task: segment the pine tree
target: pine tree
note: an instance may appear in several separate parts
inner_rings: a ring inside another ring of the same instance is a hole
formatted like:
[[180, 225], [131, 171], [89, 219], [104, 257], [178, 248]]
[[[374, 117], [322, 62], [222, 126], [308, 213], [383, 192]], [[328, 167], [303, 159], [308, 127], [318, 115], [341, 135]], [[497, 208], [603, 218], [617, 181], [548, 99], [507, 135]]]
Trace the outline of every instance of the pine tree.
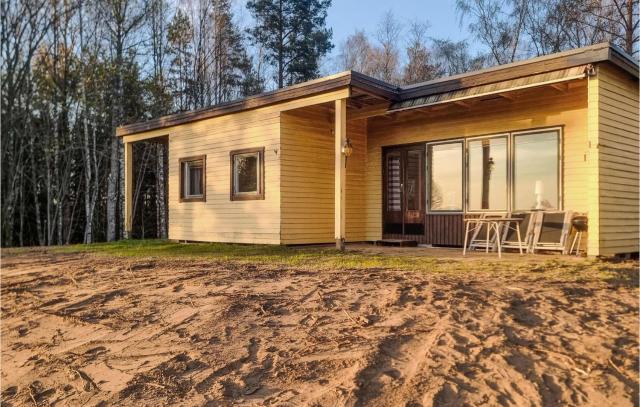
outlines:
[[170, 64], [169, 74], [170, 76], [169, 85], [172, 90], [175, 106], [178, 111], [188, 110], [190, 106], [189, 95], [189, 90], [192, 74], [191, 69], [193, 57], [193, 53], [190, 45], [193, 37], [193, 28], [189, 19], [185, 12], [178, 9], [168, 27], [167, 37], [168, 45], [168, 52], [172, 57]]
[[331, 0], [248, 0], [247, 7], [256, 21], [256, 25], [252, 28], [248, 32], [254, 44], [258, 44], [264, 48], [266, 60], [276, 66], [275, 78], [278, 88], [318, 77], [320, 60], [325, 55], [334, 47], [331, 42], [332, 30], [326, 27], [327, 8], [331, 5]]
[[214, 58], [213, 87], [214, 95], [213, 99], [214, 103], [221, 103], [244, 95], [243, 87], [246, 75], [251, 75], [251, 62], [244, 44], [242, 33], [234, 22], [230, 0], [216, 0], [214, 6], [213, 11], [214, 39], [213, 44], [214, 50], [213, 54]]

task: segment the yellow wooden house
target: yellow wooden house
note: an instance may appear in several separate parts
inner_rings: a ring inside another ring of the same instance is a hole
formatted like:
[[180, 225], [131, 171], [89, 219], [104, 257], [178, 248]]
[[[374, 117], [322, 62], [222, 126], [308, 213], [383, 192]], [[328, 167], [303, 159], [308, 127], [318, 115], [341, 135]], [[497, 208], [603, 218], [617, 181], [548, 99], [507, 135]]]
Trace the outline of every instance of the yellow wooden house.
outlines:
[[127, 232], [132, 229], [133, 143], [144, 141], [168, 141], [168, 227], [170, 240], [275, 244], [300, 244], [375, 241], [385, 238], [410, 238], [425, 244], [458, 246], [462, 243], [463, 217], [477, 212], [512, 212], [537, 209], [574, 211], [588, 215], [587, 253], [594, 257], [639, 252], [639, 139], [638, 64], [620, 49], [605, 43], [409, 86], [396, 86], [349, 71], [193, 112], [185, 112], [120, 127], [117, 133], [125, 144], [125, 207]]

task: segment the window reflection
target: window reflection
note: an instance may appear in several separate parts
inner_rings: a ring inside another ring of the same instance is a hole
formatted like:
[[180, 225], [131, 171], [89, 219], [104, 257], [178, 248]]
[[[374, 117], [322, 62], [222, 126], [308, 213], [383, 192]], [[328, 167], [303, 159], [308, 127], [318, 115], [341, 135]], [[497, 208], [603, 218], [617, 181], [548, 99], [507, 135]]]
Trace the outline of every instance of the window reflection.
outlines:
[[203, 197], [204, 193], [204, 159], [199, 159], [197, 160], [185, 161], [181, 162], [181, 177], [182, 187], [181, 198], [186, 198], [187, 199]]
[[469, 210], [507, 210], [507, 136], [468, 141], [468, 152], [469, 156], [468, 167], [468, 184]]
[[559, 208], [558, 183], [559, 149], [558, 133], [554, 132], [515, 135], [513, 139], [514, 153], [513, 159], [514, 165], [514, 179], [513, 183], [514, 209], [519, 210], [542, 209], [547, 210]]
[[239, 154], [234, 157], [234, 181], [235, 193], [245, 193], [258, 192], [258, 166], [259, 153]]
[[463, 165], [462, 142], [454, 142], [452, 143], [429, 145], [430, 191], [430, 209], [434, 211], [462, 211], [462, 205]]

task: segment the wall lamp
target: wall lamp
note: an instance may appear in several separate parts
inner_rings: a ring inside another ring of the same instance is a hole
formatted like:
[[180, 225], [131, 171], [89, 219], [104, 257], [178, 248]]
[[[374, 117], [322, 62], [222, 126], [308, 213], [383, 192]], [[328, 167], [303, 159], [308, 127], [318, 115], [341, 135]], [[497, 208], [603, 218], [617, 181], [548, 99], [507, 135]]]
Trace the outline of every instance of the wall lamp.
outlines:
[[346, 138], [345, 142], [342, 148], [342, 152], [345, 156], [345, 168], [346, 168], [348, 157], [352, 156], [353, 151], [353, 147], [350, 138]]

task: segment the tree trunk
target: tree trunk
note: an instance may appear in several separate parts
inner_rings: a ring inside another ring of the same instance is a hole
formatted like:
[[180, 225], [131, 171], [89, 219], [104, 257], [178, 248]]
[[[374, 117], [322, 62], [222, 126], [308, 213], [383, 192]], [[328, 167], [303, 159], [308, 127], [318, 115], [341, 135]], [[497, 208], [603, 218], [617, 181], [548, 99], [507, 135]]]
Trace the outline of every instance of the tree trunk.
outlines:
[[280, 89], [284, 87], [284, 17], [283, 4], [282, 0], [279, 0], [279, 12], [280, 10], [279, 18], [279, 37], [278, 60], [278, 88]]
[[157, 208], [157, 237], [161, 239], [167, 239], [167, 214], [166, 197], [165, 152], [166, 147], [164, 143], [157, 143], [156, 146], [157, 155], [156, 178], [157, 196], [156, 194]]
[[20, 172], [19, 191], [20, 208], [19, 221], [19, 234], [18, 238], [19, 246], [22, 247], [24, 246], [23, 235], [24, 237], [24, 216], [25, 208], [24, 185], [24, 173], [21, 168]]
[[629, 55], [633, 55], [634, 49], [634, 28], [633, 13], [634, 3], [638, 0], [626, 0], [627, 11], [626, 16], [627, 20], [625, 33], [626, 35], [625, 41], [626, 43], [626, 51]]
[[[46, 223], [47, 233], [47, 245], [52, 245], [53, 234], [54, 230], [53, 225], [52, 211], [53, 179], [51, 167], [51, 159], [48, 146], [45, 150], [46, 176], [46, 213], [47, 219]], [[54, 137], [56, 137], [57, 127], [57, 120], [54, 119]]]
[[33, 196], [35, 216], [36, 226], [38, 241], [40, 246], [45, 246], [45, 239], [43, 233], [41, 222], [40, 206], [38, 184], [38, 171], [36, 165], [34, 146], [33, 134], [32, 133], [29, 145], [30, 149], [31, 167], [31, 180], [33, 191]]
[[[80, 81], [80, 94], [83, 111], [82, 117], [83, 121], [83, 148], [84, 174], [85, 188], [84, 195], [85, 223], [83, 239], [84, 244], [88, 244], [93, 242], [92, 225], [93, 221], [92, 198], [92, 162], [91, 148], [89, 138], [89, 129], [88, 118], [90, 111], [87, 103], [86, 92], [86, 86], [85, 79], [87, 75], [84, 69], [86, 62], [84, 59], [84, 36], [82, 8], [83, 4], [80, 0], [79, 7], [79, 33], [82, 70], [82, 77]], [[96, 172], [95, 177], [99, 176]]]
[[[123, 165], [121, 165], [122, 149], [122, 140], [116, 134], [116, 128], [121, 123], [123, 116], [123, 74], [122, 70], [124, 43], [124, 36], [119, 28], [118, 35], [115, 39], [116, 44], [115, 49], [116, 75], [115, 79], [114, 100], [115, 105], [113, 110], [112, 121], [112, 134], [110, 161], [110, 172], [108, 180], [107, 203], [107, 241], [113, 241], [117, 239], [118, 226], [120, 217], [124, 222], [124, 217], [122, 211], [123, 204], [122, 199], [122, 192], [120, 189], [124, 180], [120, 180], [124, 173]], [[124, 228], [120, 227], [122, 233]], [[118, 212], [120, 212], [120, 216], [118, 218]]]
[[108, 177], [107, 194], [107, 241], [110, 242], [116, 240], [116, 231], [117, 217], [116, 210], [118, 206], [118, 191], [119, 163], [119, 147], [120, 141], [114, 134], [111, 142], [110, 165], [110, 172]]

